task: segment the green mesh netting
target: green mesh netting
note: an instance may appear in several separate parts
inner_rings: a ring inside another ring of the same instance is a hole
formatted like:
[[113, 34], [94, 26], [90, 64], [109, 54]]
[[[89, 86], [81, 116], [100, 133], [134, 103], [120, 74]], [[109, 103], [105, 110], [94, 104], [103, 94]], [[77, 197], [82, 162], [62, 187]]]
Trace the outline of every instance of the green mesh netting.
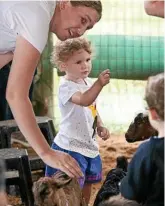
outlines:
[[89, 38], [94, 46], [96, 55], [93, 61], [93, 69], [91, 73], [91, 77], [97, 77], [99, 73], [105, 69], [105, 68], [109, 68], [111, 72], [111, 77], [119, 79], [130, 79], [141, 80], [146, 79], [149, 75], [153, 75], [164, 71], [164, 37], [149, 37], [135, 36], [113, 35], [105, 35], [101, 36], [97, 35], [91, 35], [87, 37]]

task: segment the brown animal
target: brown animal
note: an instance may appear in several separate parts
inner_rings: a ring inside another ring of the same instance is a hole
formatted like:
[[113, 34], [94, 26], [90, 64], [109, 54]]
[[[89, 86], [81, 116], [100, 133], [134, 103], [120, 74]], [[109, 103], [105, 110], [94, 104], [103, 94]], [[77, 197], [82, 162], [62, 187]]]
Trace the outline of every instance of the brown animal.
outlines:
[[149, 121], [148, 114], [142, 113], [138, 113], [134, 120], [130, 125], [126, 133], [125, 134], [126, 141], [130, 143], [134, 143], [133, 142], [145, 140], [151, 137], [152, 136], [157, 136], [158, 134], [158, 133], [151, 125]]
[[57, 172], [54, 176], [50, 177], [44, 177], [39, 179], [38, 181], [34, 183], [33, 188], [34, 197], [35, 203], [36, 206], [87, 206], [83, 197], [81, 189], [76, 178], [72, 179], [65, 174], [61, 172]]

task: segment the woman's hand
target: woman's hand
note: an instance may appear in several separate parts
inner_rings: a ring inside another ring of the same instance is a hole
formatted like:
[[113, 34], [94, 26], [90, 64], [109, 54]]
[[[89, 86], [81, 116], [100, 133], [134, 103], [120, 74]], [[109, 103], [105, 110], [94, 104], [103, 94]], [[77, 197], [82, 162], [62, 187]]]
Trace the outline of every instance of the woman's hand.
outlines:
[[147, 0], [147, 1], [145, 0], [144, 3], [144, 8], [147, 14], [152, 16], [156, 16], [159, 17], [164, 18], [164, 1], [162, 0], [155, 0], [157, 1], [151, 0]]
[[72, 177], [76, 177], [78, 178], [83, 176], [83, 173], [82, 173], [78, 164], [76, 160], [66, 153], [59, 151], [51, 149], [49, 149], [47, 153], [43, 154], [41, 157], [46, 164], [54, 168], [60, 169], [61, 171], [65, 172], [68, 176]]

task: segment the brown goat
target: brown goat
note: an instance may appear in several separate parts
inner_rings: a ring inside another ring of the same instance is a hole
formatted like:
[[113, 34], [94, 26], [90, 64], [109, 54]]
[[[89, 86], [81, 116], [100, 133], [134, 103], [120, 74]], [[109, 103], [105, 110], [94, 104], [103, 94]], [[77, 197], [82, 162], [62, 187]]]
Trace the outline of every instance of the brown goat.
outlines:
[[45, 177], [41, 178], [36, 182], [34, 183], [33, 188], [34, 197], [35, 203], [36, 206], [87, 206], [84, 199], [82, 195], [82, 192], [78, 182], [75, 178], [73, 179], [69, 177], [65, 174], [61, 172], [57, 172], [54, 176], [50, 177]]
[[158, 134], [158, 133], [151, 125], [149, 121], [148, 114], [142, 113], [138, 113], [134, 120], [130, 125], [126, 133], [125, 134], [126, 141], [130, 143], [134, 143], [133, 142], [145, 140], [151, 137], [152, 136], [157, 136]]

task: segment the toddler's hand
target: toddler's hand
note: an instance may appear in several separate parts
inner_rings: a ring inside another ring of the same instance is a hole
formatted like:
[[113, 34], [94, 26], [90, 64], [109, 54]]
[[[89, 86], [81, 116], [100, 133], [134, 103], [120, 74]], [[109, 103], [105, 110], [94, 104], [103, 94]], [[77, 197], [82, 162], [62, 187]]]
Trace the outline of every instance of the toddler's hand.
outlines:
[[107, 140], [110, 136], [110, 133], [108, 129], [104, 127], [101, 126], [97, 128], [97, 132], [98, 136], [102, 138], [103, 140]]
[[99, 74], [98, 81], [102, 87], [109, 83], [110, 79], [110, 72], [107, 68], [107, 70], [104, 70], [100, 75]]

